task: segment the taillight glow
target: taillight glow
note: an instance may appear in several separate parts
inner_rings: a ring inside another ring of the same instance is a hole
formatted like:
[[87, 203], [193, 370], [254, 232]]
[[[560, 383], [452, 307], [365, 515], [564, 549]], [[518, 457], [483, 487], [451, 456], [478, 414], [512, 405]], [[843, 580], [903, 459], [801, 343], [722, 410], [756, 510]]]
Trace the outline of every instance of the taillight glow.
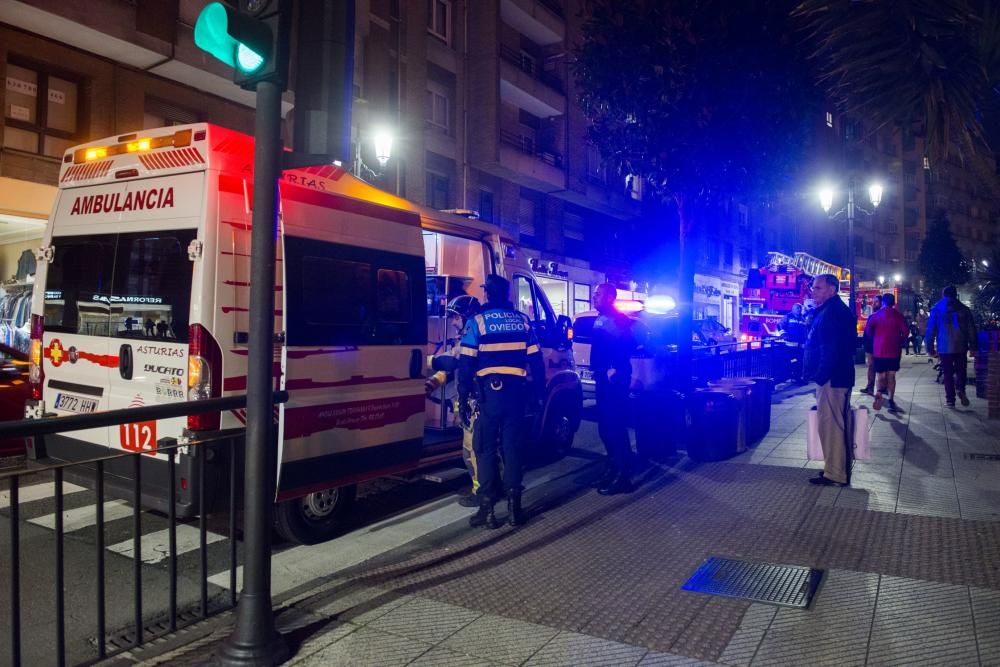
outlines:
[[31, 391], [31, 400], [42, 400], [44, 373], [42, 366], [43, 353], [42, 351], [44, 327], [44, 318], [40, 315], [31, 315], [31, 338], [29, 360], [29, 383]]
[[[189, 326], [188, 385], [188, 401], [194, 401], [221, 396], [221, 374], [222, 354], [218, 344], [207, 330], [199, 324], [194, 324]], [[217, 411], [188, 416], [188, 429], [194, 431], [217, 430], [221, 422], [221, 413]]]

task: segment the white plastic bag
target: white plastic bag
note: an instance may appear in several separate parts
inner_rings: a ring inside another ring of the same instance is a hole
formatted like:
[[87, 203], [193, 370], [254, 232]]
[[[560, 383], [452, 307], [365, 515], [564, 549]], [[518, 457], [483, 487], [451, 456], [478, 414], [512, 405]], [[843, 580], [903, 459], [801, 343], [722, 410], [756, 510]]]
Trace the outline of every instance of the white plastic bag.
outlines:
[[[868, 409], [863, 406], [852, 409], [853, 433], [854, 447], [853, 458], [866, 461], [871, 459], [871, 452]], [[818, 414], [816, 406], [812, 406], [807, 414], [807, 457], [811, 460], [824, 460], [823, 452], [818, 430]]]

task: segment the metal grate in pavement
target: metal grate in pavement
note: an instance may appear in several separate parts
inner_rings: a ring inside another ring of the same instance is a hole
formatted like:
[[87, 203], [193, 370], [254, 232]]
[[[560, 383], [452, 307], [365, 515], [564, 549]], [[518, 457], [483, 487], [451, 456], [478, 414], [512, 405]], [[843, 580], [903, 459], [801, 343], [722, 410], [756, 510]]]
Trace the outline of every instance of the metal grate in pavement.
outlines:
[[816, 591], [824, 571], [811, 568], [710, 556], [682, 586], [684, 590], [797, 608], [807, 608]]
[[964, 458], [968, 460], [981, 461], [1000, 462], [1000, 454], [986, 453], [969, 453], [967, 452], [963, 454]]

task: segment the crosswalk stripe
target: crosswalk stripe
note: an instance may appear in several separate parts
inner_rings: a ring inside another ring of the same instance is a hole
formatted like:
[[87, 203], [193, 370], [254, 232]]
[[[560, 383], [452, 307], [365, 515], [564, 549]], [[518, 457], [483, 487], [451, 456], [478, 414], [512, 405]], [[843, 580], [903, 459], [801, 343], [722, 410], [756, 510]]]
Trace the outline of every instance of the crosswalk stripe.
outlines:
[[[45, 482], [43, 483], [20, 487], [18, 495], [19, 502], [19, 506], [23, 506], [25, 503], [55, 497], [55, 482]], [[85, 488], [68, 482], [63, 482], [63, 491], [64, 497], [69, 494], [86, 490]], [[10, 494], [9, 490], [0, 491], [0, 509], [7, 509], [10, 505]]]
[[[82, 529], [96, 524], [96, 508], [93, 504], [63, 512], [63, 531], [67, 533]], [[133, 507], [123, 501], [116, 500], [104, 503], [104, 521], [107, 522], [133, 515]], [[56, 514], [53, 513], [28, 520], [30, 523], [55, 530]]]
[[[167, 559], [169, 555], [169, 529], [165, 529], [141, 536], [141, 560], [147, 564], [155, 564]], [[177, 534], [176, 551], [178, 556], [182, 554], [199, 548], [199, 531], [196, 527], [186, 524], [176, 525]], [[107, 550], [129, 557], [134, 557], [134, 544], [131, 538], [127, 540], [107, 547]], [[206, 533], [206, 545], [226, 539], [224, 536], [211, 532]]]

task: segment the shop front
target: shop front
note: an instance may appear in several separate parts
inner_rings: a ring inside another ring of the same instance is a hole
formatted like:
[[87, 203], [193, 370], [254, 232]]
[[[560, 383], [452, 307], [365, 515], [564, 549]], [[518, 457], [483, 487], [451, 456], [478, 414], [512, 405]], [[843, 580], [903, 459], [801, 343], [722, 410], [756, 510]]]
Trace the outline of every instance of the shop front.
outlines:
[[49, 214], [53, 206], [57, 191], [56, 187], [0, 176], [0, 267], [0, 343], [20, 350], [27, 354], [30, 336], [30, 305], [36, 267], [35, 251], [40, 247]]
[[594, 288], [605, 280], [603, 274], [589, 269], [531, 257], [530, 262], [538, 284], [548, 299], [557, 315], [567, 315], [573, 320], [578, 314], [592, 309], [591, 301]]
[[720, 322], [735, 334], [739, 333], [739, 305], [740, 286], [738, 283], [727, 281], [721, 281], [720, 287], [722, 303], [722, 315]]
[[695, 274], [694, 283], [693, 320], [713, 319], [727, 326], [723, 320], [722, 280], [716, 277], [699, 274]]

